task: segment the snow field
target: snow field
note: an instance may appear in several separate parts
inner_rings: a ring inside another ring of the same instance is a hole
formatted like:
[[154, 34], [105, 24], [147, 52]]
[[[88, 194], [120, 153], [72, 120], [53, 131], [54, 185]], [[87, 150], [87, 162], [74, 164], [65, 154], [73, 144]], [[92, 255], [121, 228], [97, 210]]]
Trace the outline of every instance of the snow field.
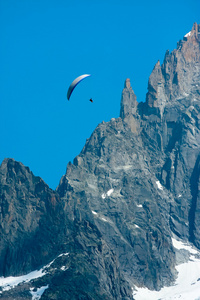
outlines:
[[39, 300], [44, 292], [49, 286], [47, 285], [48, 286], [43, 286], [37, 289], [38, 290], [34, 292], [32, 287], [30, 290], [30, 292], [32, 296], [32, 300]]
[[56, 259], [60, 257], [65, 255], [66, 256], [70, 254], [68, 253], [63, 253], [58, 256], [52, 261], [48, 264], [39, 270], [33, 271], [25, 275], [14, 277], [13, 276], [7, 277], [0, 277], [0, 286], [2, 289], [2, 290], [0, 293], [1, 295], [2, 291], [8, 291], [21, 283], [29, 282], [34, 279], [36, 279], [40, 277], [42, 277], [48, 273], [48, 272], [46, 269], [50, 267]]
[[174, 247], [179, 250], [184, 249], [190, 252], [191, 256], [189, 261], [185, 263], [176, 266], [176, 270], [178, 271], [178, 276], [174, 284], [174, 285], [168, 287], [164, 287], [159, 291], [152, 291], [146, 288], [142, 288], [136, 287], [136, 291], [133, 291], [133, 298], [136, 300], [156, 300], [160, 299], [165, 300], [177, 300], [175, 299], [184, 300], [200, 300], [200, 258], [195, 258], [194, 254], [199, 254], [200, 257], [200, 252], [195, 249], [190, 245], [184, 243], [173, 238], [172, 237], [172, 242]]

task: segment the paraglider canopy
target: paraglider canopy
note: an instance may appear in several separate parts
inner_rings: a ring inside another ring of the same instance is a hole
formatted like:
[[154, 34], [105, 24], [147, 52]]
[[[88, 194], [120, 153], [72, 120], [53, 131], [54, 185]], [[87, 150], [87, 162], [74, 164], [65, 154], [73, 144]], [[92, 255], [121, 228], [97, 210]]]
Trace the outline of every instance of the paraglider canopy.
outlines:
[[67, 94], [67, 99], [69, 100], [72, 93], [74, 89], [77, 85], [78, 84], [84, 79], [87, 77], [92, 76], [89, 74], [86, 74], [82, 75], [78, 77], [73, 81], [69, 87]]

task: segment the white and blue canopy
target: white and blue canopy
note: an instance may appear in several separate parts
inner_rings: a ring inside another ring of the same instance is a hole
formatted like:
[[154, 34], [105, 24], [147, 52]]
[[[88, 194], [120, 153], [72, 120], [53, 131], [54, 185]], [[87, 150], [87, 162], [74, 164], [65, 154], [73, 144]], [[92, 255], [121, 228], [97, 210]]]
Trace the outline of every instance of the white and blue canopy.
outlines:
[[71, 84], [68, 90], [67, 95], [67, 99], [69, 100], [72, 93], [74, 89], [77, 85], [79, 83], [84, 79], [89, 76], [92, 76], [89, 74], [86, 74], [82, 75], [76, 78]]

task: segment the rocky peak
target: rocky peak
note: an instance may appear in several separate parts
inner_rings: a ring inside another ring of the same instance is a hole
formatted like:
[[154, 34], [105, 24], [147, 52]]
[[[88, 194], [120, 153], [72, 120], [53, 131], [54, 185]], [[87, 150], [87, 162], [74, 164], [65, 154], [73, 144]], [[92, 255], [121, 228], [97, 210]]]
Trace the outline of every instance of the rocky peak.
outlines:
[[[165, 103], [167, 99], [166, 98], [164, 92], [164, 81], [165, 81], [163, 77], [162, 70], [160, 63], [160, 61], [158, 61], [155, 66], [149, 78], [148, 87], [148, 91], [146, 101], [147, 105], [151, 108], [155, 108], [159, 107], [159, 108], [162, 114], [163, 108], [162, 110], [163, 103]], [[159, 99], [161, 101], [156, 101]], [[162, 97], [159, 96], [162, 94]]]
[[[3, 160], [0, 170], [0, 183], [4, 185], [10, 184], [8, 185], [12, 186], [16, 184], [22, 185], [20, 184], [24, 183], [29, 184], [33, 179], [34, 176], [33, 175], [29, 168], [24, 166], [23, 164], [14, 160], [14, 159], [7, 158]], [[43, 180], [41, 179], [40, 179], [41, 181]]]
[[125, 118], [128, 115], [135, 114], [137, 107], [138, 102], [137, 102], [135, 93], [134, 92], [132, 88], [130, 83], [130, 79], [128, 77], [125, 81], [124, 88], [122, 92], [121, 103], [120, 116], [121, 118]]
[[199, 25], [195, 22], [193, 25], [192, 30], [185, 35], [184, 38], [185, 41], [195, 41], [195, 39], [198, 43], [200, 40], [200, 23]]
[[[61, 221], [61, 215], [63, 210], [59, 195], [48, 187], [48, 185], [39, 177], [34, 175], [29, 168], [18, 162], [13, 159], [4, 159], [0, 167], [0, 233], [1, 237], [0, 250], [0, 276], [17, 275], [31, 271], [40, 266], [44, 261], [48, 262], [58, 251], [59, 246], [55, 246], [57, 238], [58, 230], [61, 235], [63, 220]], [[48, 229], [52, 228], [51, 233]]]
[[184, 36], [184, 38], [177, 43], [177, 48], [171, 52], [167, 51], [162, 65], [161, 66], [159, 61], [155, 66], [149, 78], [148, 87], [148, 92], [146, 98], [146, 105], [148, 114], [151, 113], [157, 114], [162, 117], [166, 105], [171, 104], [178, 99], [185, 99], [189, 107], [194, 100], [195, 102], [196, 95], [200, 93], [199, 76], [200, 78], [200, 25], [194, 23], [192, 30]]
[[128, 77], [125, 81], [124, 86], [124, 88], [129, 88], [127, 89], [131, 88], [130, 79]]
[[137, 109], [138, 103], [136, 99], [136, 96], [131, 86], [129, 77], [125, 80], [124, 87], [124, 88], [122, 92], [121, 103], [120, 116], [128, 126], [130, 129], [134, 134], [138, 134], [138, 126], [137, 117], [138, 119]]

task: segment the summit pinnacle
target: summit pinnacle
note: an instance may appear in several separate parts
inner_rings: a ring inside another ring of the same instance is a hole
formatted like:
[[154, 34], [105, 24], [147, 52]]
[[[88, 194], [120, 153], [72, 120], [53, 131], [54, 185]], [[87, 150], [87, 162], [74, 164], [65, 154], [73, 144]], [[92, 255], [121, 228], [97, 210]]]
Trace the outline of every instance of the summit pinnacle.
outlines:
[[126, 79], [125, 81], [124, 88], [122, 92], [121, 104], [120, 115], [121, 118], [125, 118], [126, 116], [130, 114], [130, 115], [135, 113], [137, 106], [138, 103], [136, 99], [136, 96], [132, 88], [130, 83], [130, 79]]

